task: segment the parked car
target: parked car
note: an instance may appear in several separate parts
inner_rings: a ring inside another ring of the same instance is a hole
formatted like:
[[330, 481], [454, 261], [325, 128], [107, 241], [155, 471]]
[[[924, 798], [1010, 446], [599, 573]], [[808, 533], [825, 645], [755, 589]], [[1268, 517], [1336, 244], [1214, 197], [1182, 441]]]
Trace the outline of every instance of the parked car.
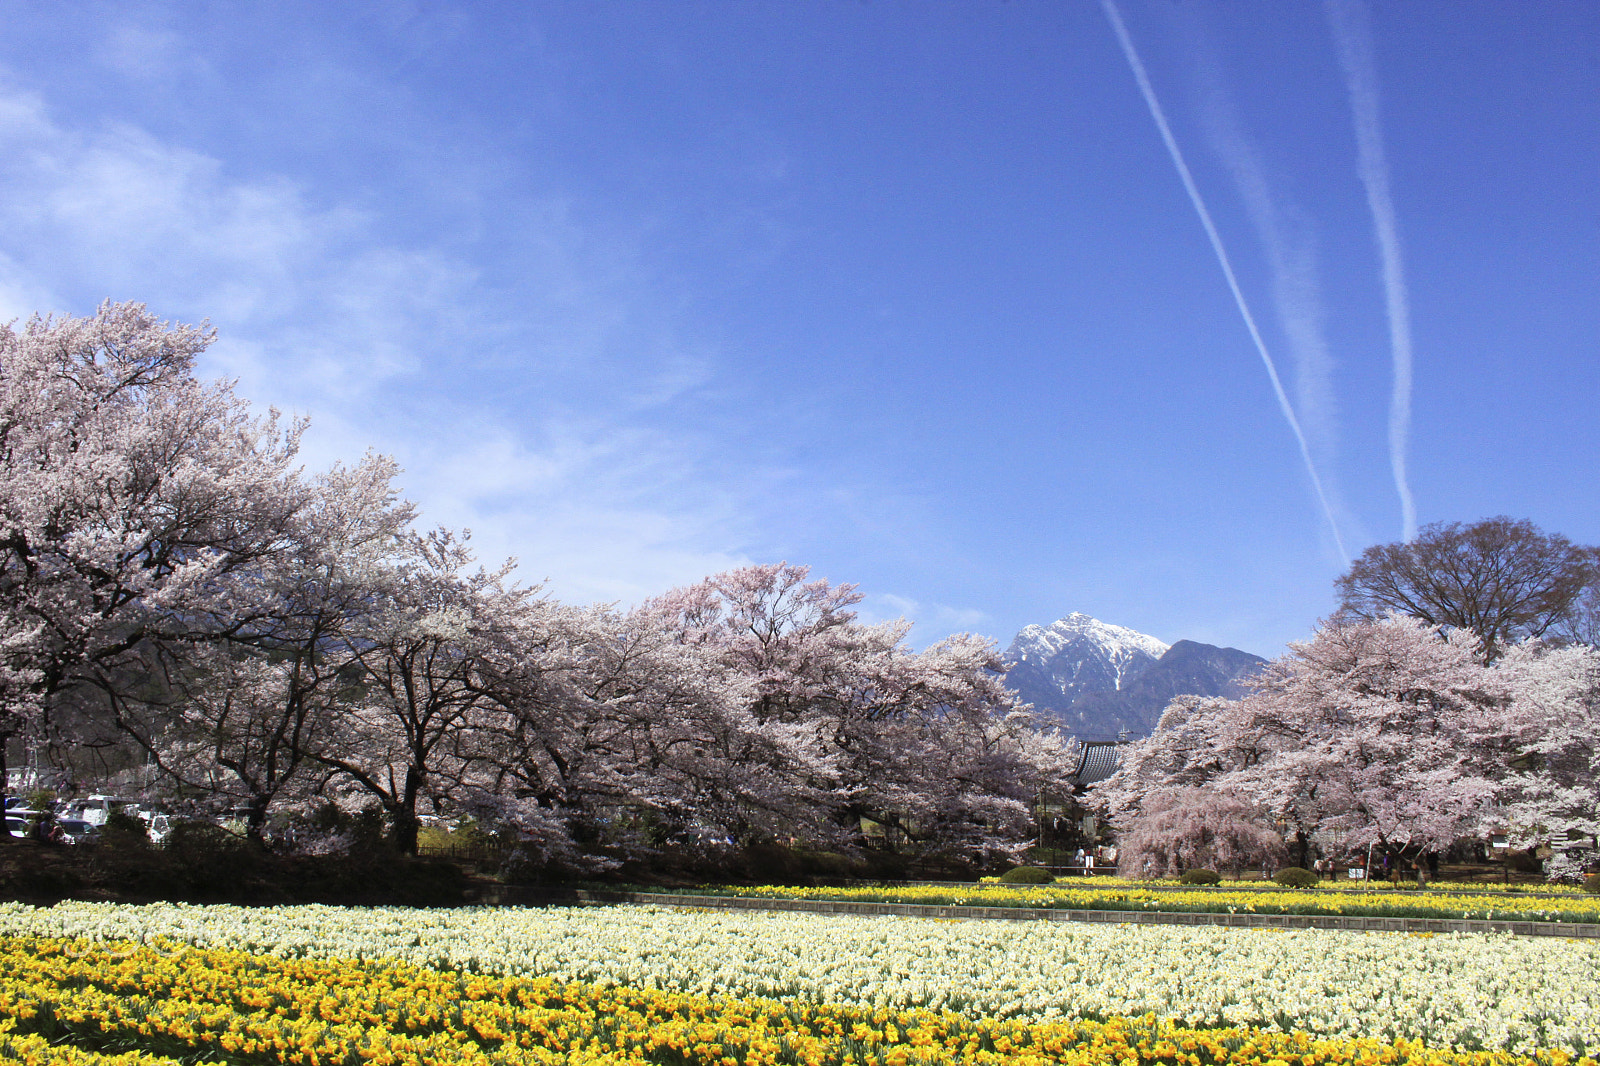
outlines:
[[71, 800], [62, 811], [63, 817], [78, 818], [97, 826], [104, 826], [111, 812], [123, 810], [136, 801], [96, 793], [86, 798]]
[[57, 820], [56, 825], [60, 828], [62, 843], [77, 845], [92, 843], [98, 839], [100, 832], [99, 827], [83, 819], [63, 818]]
[[8, 811], [5, 823], [8, 834], [13, 837], [24, 838], [28, 837], [31, 829], [31, 823], [25, 818], [11, 816]]

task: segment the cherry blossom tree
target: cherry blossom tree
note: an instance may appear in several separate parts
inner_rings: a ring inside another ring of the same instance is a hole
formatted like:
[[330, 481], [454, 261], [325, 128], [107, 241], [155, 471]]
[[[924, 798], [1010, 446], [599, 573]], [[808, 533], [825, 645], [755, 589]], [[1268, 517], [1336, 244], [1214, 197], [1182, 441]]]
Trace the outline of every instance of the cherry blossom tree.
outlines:
[[1232, 781], [1296, 824], [1312, 827], [1330, 847], [1353, 851], [1373, 844], [1386, 850], [1420, 852], [1441, 848], [1477, 830], [1496, 793], [1495, 751], [1499, 744], [1507, 691], [1493, 670], [1483, 665], [1477, 635], [1461, 628], [1445, 634], [1411, 617], [1391, 616], [1378, 621], [1320, 627], [1313, 639], [1268, 666], [1251, 694], [1241, 701], [1239, 729], [1261, 738], [1272, 755], [1238, 771]]
[[1239, 714], [1239, 701], [1219, 697], [1180, 696], [1169, 702], [1152, 733], [1120, 748], [1117, 773], [1091, 787], [1094, 801], [1122, 824], [1138, 814], [1145, 796], [1202, 787], [1225, 775], [1260, 761], [1271, 752], [1263, 746], [1265, 738], [1255, 734]]
[[1175, 700], [1152, 735], [1130, 747], [1120, 772], [1097, 789], [1097, 795], [1128, 825], [1139, 819], [1150, 796], [1232, 795], [1265, 809], [1304, 845], [1312, 835], [1330, 850], [1359, 850], [1370, 846], [1419, 855], [1479, 830], [1495, 804], [1504, 773], [1505, 715], [1512, 696], [1506, 677], [1482, 662], [1477, 637], [1465, 628], [1444, 633], [1418, 620], [1392, 614], [1382, 620], [1328, 624], [1265, 669], [1245, 699]]
[[906, 622], [863, 625], [851, 609], [861, 598], [855, 587], [810, 578], [808, 568], [787, 563], [744, 567], [669, 593], [646, 607], [675, 626], [685, 646], [706, 649], [748, 685], [745, 734], [766, 738], [748, 753], [768, 782], [786, 785], [788, 820], [815, 841], [847, 846], [863, 844], [863, 822], [874, 823], [923, 848], [942, 848], [974, 855], [1019, 841], [1026, 833], [1029, 802], [1043, 777], [1065, 774], [1066, 749], [1038, 738], [1014, 694], [1003, 685], [998, 652], [988, 640], [956, 636], [918, 654], [905, 645]]
[[1544, 869], [1550, 879], [1576, 880], [1600, 849], [1600, 725], [1600, 652], [1588, 647], [1553, 648], [1533, 641], [1511, 649], [1498, 666], [1514, 696], [1507, 713], [1508, 750], [1500, 816], [1512, 847], [1533, 847], [1545, 854]]
[[[746, 712], [748, 686], [700, 646], [684, 645], [653, 611], [618, 612], [598, 607], [543, 613], [508, 673], [506, 733], [498, 741], [496, 793], [511, 793], [537, 806], [536, 823], [560, 818], [572, 837], [624, 856], [640, 857], [669, 842], [694, 843], [703, 837], [737, 835], [758, 821], [776, 833], [790, 811], [773, 800], [771, 734], [754, 727]], [[549, 833], [511, 818], [519, 832], [545, 840]]]
[[249, 609], [234, 609], [198, 628], [207, 638], [169, 645], [167, 698], [124, 708], [120, 722], [180, 788], [207, 792], [246, 812], [247, 835], [260, 841], [270, 808], [284, 798], [303, 799], [314, 784], [315, 755], [324, 749], [347, 700], [360, 691], [351, 678], [363, 645], [360, 629], [390, 583], [389, 563], [403, 544], [416, 510], [393, 490], [396, 465], [387, 457], [370, 455], [354, 467], [337, 466], [313, 479], [311, 500], [295, 516], [291, 548], [249, 572]]
[[981, 853], [1022, 839], [1033, 792], [1060, 784], [1073, 761], [1069, 743], [1037, 731], [1005, 685], [993, 644], [958, 635], [919, 653], [906, 646], [907, 624], [862, 625], [852, 612], [860, 594], [785, 564], [728, 571], [631, 611], [569, 607], [509, 582], [509, 569], [474, 570], [462, 536], [411, 533], [415, 509], [397, 498], [393, 461], [378, 456], [310, 478], [293, 466], [302, 423], [255, 416], [227, 382], [200, 382], [194, 368], [215, 332], [156, 320], [141, 304], [103, 304], [92, 317], [37, 317], [0, 330], [0, 779], [6, 741], [24, 733], [109, 745], [137, 744], [174, 785], [247, 810], [249, 831], [258, 838], [273, 807], [319, 792], [382, 806], [399, 847], [414, 850], [420, 812], [487, 811], [557, 850], [599, 841], [614, 848], [630, 823], [662, 836], [859, 844], [866, 821], [919, 845]]
[[290, 522], [305, 500], [304, 488], [291, 467], [302, 425], [280, 428], [276, 413], [256, 418], [226, 383], [202, 383], [193, 376], [195, 359], [215, 337], [210, 327], [161, 323], [140, 304], [107, 302], [91, 318], [33, 316], [22, 328], [0, 327], [0, 628], [4, 661], [0, 666], [0, 741], [42, 726], [54, 701], [75, 690], [112, 688], [119, 678], [142, 673], [129, 667], [157, 640], [186, 635], [193, 618], [223, 614], [236, 597], [236, 577], [285, 550]]
[[372, 585], [373, 605], [339, 638], [359, 691], [337, 714], [328, 740], [312, 752], [312, 758], [341, 780], [381, 806], [389, 821], [392, 841], [402, 852], [416, 852], [419, 805], [425, 800], [433, 810], [445, 809], [444, 791], [461, 786], [472, 771], [493, 761], [493, 753], [483, 748], [488, 721], [504, 715], [508, 689], [498, 683], [517, 634], [527, 631], [522, 618], [538, 603], [538, 589], [506, 585], [513, 561], [492, 572], [467, 569], [474, 561], [464, 537], [443, 529], [403, 537], [398, 553]]
[[262, 843], [268, 812], [286, 798], [303, 799], [312, 789], [305, 770], [327, 724], [327, 707], [313, 696], [291, 663], [277, 662], [224, 645], [204, 644], [189, 648], [168, 699], [124, 708], [120, 724], [147, 750], [171, 789], [178, 795], [205, 797], [206, 804], [244, 811], [247, 836]]
[[1119, 872], [1126, 877], [1146, 879], [1171, 875], [1198, 868], [1232, 872], [1236, 878], [1243, 869], [1267, 863], [1277, 867], [1287, 856], [1284, 840], [1272, 824], [1270, 814], [1258, 803], [1219, 788], [1167, 787], [1146, 794], [1133, 816], [1126, 821], [1119, 836]]

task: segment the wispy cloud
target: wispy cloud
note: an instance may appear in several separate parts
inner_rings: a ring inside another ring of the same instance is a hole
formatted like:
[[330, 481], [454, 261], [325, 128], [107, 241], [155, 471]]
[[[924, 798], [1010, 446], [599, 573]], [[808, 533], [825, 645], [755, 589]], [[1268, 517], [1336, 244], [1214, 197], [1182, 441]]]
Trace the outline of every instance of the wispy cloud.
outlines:
[[56, 301], [140, 298], [167, 314], [203, 314], [230, 325], [231, 340], [217, 353], [246, 384], [288, 399], [341, 397], [372, 390], [391, 377], [416, 371], [414, 344], [425, 325], [412, 310], [440, 305], [466, 287], [471, 273], [442, 257], [372, 243], [372, 219], [351, 208], [313, 208], [296, 185], [279, 177], [234, 180], [219, 159], [164, 142], [130, 124], [85, 128], [55, 123], [42, 99], [31, 93], [0, 95], [0, 219], [4, 248], [17, 273], [32, 280], [34, 293], [50, 293]]
[[1217, 228], [1172, 132], [1146, 70], [1114, 0], [1101, 0], [1103, 9], [1115, 33], [1153, 119], [1207, 236], [1249, 334], [1262, 360], [1282, 413], [1297, 443], [1304, 465], [1341, 557], [1348, 565], [1349, 559], [1329, 497], [1325, 491], [1303, 429], [1286, 392], [1275, 364], [1242, 291]]
[[21, 317], [37, 309], [85, 313], [101, 298], [140, 299], [164, 317], [214, 320], [223, 337], [207, 356], [208, 371], [239, 379], [240, 395], [312, 415], [305, 458], [312, 467], [353, 460], [370, 447], [396, 455], [405, 469], [400, 487], [422, 505], [423, 522], [473, 528], [478, 555], [490, 564], [517, 555], [524, 582], [542, 581], [565, 600], [631, 602], [745, 561], [751, 509], [727, 480], [708, 476], [707, 446], [661, 410], [706, 384], [716, 372], [713, 355], [663, 341], [638, 367], [595, 368], [592, 398], [556, 386], [582, 380], [628, 303], [614, 276], [585, 268], [592, 253], [554, 207], [543, 213], [533, 286], [554, 294], [547, 304], [509, 308], [481, 290], [477, 270], [446, 250], [388, 240], [384, 218], [269, 173], [234, 174], [229, 163], [130, 125], [90, 125], [57, 119], [39, 94], [0, 88], [0, 317]]
[[1388, 315], [1393, 372], [1388, 434], [1392, 475], [1401, 506], [1403, 539], [1411, 540], [1416, 532], [1416, 512], [1407, 472], [1410, 437], [1413, 378], [1413, 355], [1408, 296], [1398, 226], [1381, 132], [1378, 82], [1367, 9], [1361, 0], [1326, 0], [1325, 7], [1347, 87], [1355, 130], [1359, 173], [1373, 218]]
[[[516, 555], [524, 582], [549, 581], [553, 592], [570, 601], [633, 603], [671, 587], [752, 561], [741, 548], [755, 537], [744, 502], [710, 477], [691, 443], [652, 430], [553, 420], [540, 427], [537, 442], [527, 441], [527, 430], [493, 417], [463, 422], [458, 430], [433, 437], [406, 483], [427, 504], [429, 521], [473, 529], [475, 551], [488, 562]], [[411, 465], [414, 446], [400, 446], [401, 462]]]
[[913, 598], [892, 593], [874, 593], [866, 595], [857, 609], [859, 620], [872, 624], [902, 619], [912, 622], [914, 627], [909, 638], [913, 645], [924, 647], [954, 632], [975, 632], [984, 625], [992, 625], [993, 619], [983, 610], [956, 607], [935, 603], [925, 603]]
[[1271, 177], [1258, 142], [1246, 134], [1217, 62], [1205, 55], [1200, 64], [1203, 96], [1202, 116], [1207, 138], [1233, 181], [1260, 242], [1267, 267], [1272, 301], [1293, 368], [1294, 406], [1311, 453], [1322, 473], [1324, 488], [1334, 512], [1347, 519], [1334, 469], [1340, 436], [1338, 403], [1333, 381], [1334, 361], [1326, 334], [1326, 320], [1314, 227], [1306, 212]]

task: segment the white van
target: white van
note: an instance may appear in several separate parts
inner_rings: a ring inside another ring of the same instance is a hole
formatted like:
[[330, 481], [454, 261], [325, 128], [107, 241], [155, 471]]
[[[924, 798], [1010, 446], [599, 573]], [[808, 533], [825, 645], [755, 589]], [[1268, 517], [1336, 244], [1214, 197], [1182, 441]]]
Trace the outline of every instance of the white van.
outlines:
[[123, 809], [135, 802], [127, 799], [99, 794], [70, 801], [61, 812], [61, 817], [80, 819], [98, 827], [104, 827], [111, 812]]

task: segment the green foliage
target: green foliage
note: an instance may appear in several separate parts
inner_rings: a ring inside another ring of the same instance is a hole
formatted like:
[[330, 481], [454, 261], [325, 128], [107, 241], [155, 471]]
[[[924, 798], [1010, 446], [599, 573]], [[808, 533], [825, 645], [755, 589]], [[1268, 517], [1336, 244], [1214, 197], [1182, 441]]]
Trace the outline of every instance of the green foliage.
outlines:
[[98, 842], [100, 847], [126, 849], [137, 849], [150, 846], [147, 828], [141, 820], [120, 810], [114, 810], [108, 815], [105, 823], [101, 828]]
[[497, 850], [497, 841], [474, 820], [465, 819], [453, 826], [421, 826], [418, 831], [418, 853], [452, 852], [459, 856], [471, 857]]
[[410, 859], [384, 847], [326, 856], [283, 856], [270, 853], [253, 842], [222, 827], [201, 821], [176, 824], [163, 846], [83, 848], [95, 888], [123, 899], [266, 904], [313, 903], [348, 905], [454, 906], [465, 900], [466, 875], [452, 862]]
[[432, 852], [455, 848], [459, 848], [460, 844], [455, 840], [452, 830], [438, 826], [421, 826], [418, 831], [417, 843], [419, 852]]
[[1600, 873], [1587, 875], [1583, 882], [1583, 889], [1587, 892], [1600, 894]]
[[382, 810], [377, 804], [370, 804], [357, 813], [347, 812], [331, 802], [323, 801], [290, 821], [313, 834], [342, 836], [344, 849], [348, 854], [365, 856], [392, 850], [387, 834], [388, 826]]
[[1044, 847], [1035, 846], [1027, 848], [1022, 854], [1030, 863], [1044, 866], [1066, 866], [1073, 865], [1074, 855], [1073, 851], [1065, 848], [1050, 846]]
[[1197, 868], [1185, 871], [1179, 878], [1180, 883], [1187, 885], [1215, 885], [1220, 883], [1221, 877], [1219, 873], [1213, 870]]
[[1048, 884], [1054, 881], [1053, 875], [1047, 870], [1041, 867], [1033, 866], [1017, 866], [1005, 872], [999, 879], [1001, 883], [1012, 884]]
[[1320, 879], [1314, 872], [1300, 867], [1289, 867], [1278, 870], [1272, 877], [1273, 882], [1284, 887], [1299, 889], [1314, 888], [1319, 884]]
[[160, 852], [164, 862], [145, 871], [148, 881], [142, 887], [142, 894], [163, 898], [181, 898], [193, 901], [220, 901], [236, 898], [243, 886], [257, 879], [264, 855], [244, 838], [219, 826], [204, 822], [180, 822], [173, 827]]
[[1542, 862], [1531, 848], [1510, 851], [1505, 860], [1513, 872], [1522, 873], [1540, 873], [1542, 869]]

